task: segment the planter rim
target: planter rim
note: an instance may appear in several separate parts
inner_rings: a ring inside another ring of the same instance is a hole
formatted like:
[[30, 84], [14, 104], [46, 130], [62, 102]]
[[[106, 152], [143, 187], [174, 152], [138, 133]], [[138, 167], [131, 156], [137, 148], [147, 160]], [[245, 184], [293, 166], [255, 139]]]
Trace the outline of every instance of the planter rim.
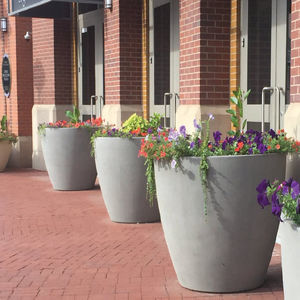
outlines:
[[[250, 154], [244, 155], [216, 155], [208, 156], [207, 158], [211, 159], [222, 158], [238, 159], [256, 157], [263, 157], [277, 155], [285, 155], [288, 153], [270, 153], [266, 154], [254, 154], [248, 155]], [[197, 159], [195, 158], [201, 159], [201, 156], [184, 156], [180, 158], [190, 158]]]
[[6, 142], [11, 143], [13, 142], [7, 139], [0, 139], [0, 142]]
[[79, 128], [73, 127], [46, 127], [45, 130], [59, 130], [57, 129], [62, 130], [78, 130], [85, 129], [83, 130], [90, 129], [98, 129], [101, 127], [77, 127]]
[[295, 224], [293, 220], [289, 219], [282, 218], [284, 224], [285, 223], [289, 225], [294, 229], [300, 232], [300, 225]]
[[127, 140], [136, 139], [140, 140], [138, 139], [142, 139], [145, 137], [129, 137], [131, 138], [123, 137], [113, 137], [108, 136], [104, 137], [96, 137], [96, 139], [112, 139]]

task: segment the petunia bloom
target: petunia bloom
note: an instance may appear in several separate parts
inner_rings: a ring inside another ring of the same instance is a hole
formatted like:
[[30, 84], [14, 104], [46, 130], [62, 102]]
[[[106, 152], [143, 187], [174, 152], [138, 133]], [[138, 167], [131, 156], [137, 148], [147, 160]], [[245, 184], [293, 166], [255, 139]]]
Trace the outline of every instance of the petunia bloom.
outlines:
[[213, 131], [213, 136], [216, 144], [220, 144], [218, 143], [220, 142], [222, 133], [218, 131], [214, 132]]
[[180, 133], [185, 139], [186, 135], [186, 127], [183, 125], [182, 125], [179, 130]]
[[195, 129], [200, 131], [202, 127], [201, 126], [201, 125], [197, 123], [196, 119], [195, 118], [193, 122]]
[[273, 214], [279, 218], [280, 220], [281, 221], [282, 221], [280, 217], [282, 208], [283, 206], [283, 204], [280, 204], [279, 201], [277, 193], [275, 193], [277, 192], [273, 193], [272, 198], [272, 214]]
[[171, 163], [171, 167], [174, 169], [175, 168], [177, 163], [175, 159], [173, 159]]

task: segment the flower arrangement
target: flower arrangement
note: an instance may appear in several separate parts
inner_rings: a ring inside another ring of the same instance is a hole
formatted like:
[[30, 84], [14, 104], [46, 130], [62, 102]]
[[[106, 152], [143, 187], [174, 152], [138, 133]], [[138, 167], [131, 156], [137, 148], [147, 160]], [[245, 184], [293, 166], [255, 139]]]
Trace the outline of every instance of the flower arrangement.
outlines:
[[5, 115], [3, 115], [1, 120], [0, 129], [0, 141], [6, 140], [11, 142], [12, 143], [16, 143], [17, 141], [17, 137], [14, 133], [10, 133], [7, 128], [7, 116]]
[[127, 138], [136, 137], [144, 137], [156, 131], [159, 125], [160, 125], [161, 115], [155, 113], [154, 115], [150, 117], [149, 121], [146, 119], [134, 113], [125, 121], [120, 129], [117, 128], [112, 125], [107, 124], [104, 128], [102, 128], [95, 133], [92, 138], [92, 142], [96, 137], [123, 137]]
[[80, 115], [79, 109], [75, 106], [73, 106], [73, 111], [66, 111], [66, 115], [69, 119], [69, 121], [64, 120], [60, 120], [55, 122], [43, 123], [38, 126], [38, 129], [41, 135], [43, 132], [44, 134], [45, 128], [94, 128], [101, 127], [103, 123], [103, 121], [101, 117], [97, 118], [93, 118], [89, 120], [83, 122], [79, 119]]
[[[146, 173], [147, 179], [147, 190], [150, 202], [155, 197], [156, 193], [154, 171], [154, 161], [161, 160], [166, 160], [170, 162], [172, 168], [180, 167], [180, 159], [185, 156], [192, 156], [201, 157], [199, 170], [205, 198], [205, 212], [206, 214], [207, 180], [207, 175], [209, 168], [207, 157], [211, 156], [234, 155], [247, 155], [271, 153], [277, 153], [298, 152], [300, 149], [300, 144], [287, 136], [283, 129], [276, 132], [272, 129], [267, 132], [260, 132], [249, 129], [244, 133], [245, 121], [241, 127], [238, 121], [236, 112], [231, 110], [226, 111], [231, 114], [231, 118], [235, 131], [228, 132], [228, 135], [222, 138], [222, 133], [218, 131], [213, 132], [213, 140], [210, 140], [210, 122], [215, 119], [213, 115], [209, 115], [208, 120], [199, 123], [194, 119], [194, 125], [195, 131], [192, 135], [187, 134], [185, 126], [181, 126], [178, 130], [171, 128], [172, 129], [158, 128], [157, 134], [148, 134], [142, 141], [141, 147], [139, 155], [146, 158], [147, 169]], [[242, 104], [248, 96], [250, 92], [244, 93], [240, 90], [234, 92], [235, 96], [231, 98], [231, 102], [237, 105], [237, 109], [240, 116], [242, 113]]]
[[[258, 193], [257, 198], [259, 205], [263, 208], [271, 204], [272, 209], [271, 210], [274, 215], [278, 217], [280, 221], [282, 221], [281, 216], [282, 214], [286, 220], [287, 219], [292, 220], [296, 225], [300, 226], [300, 186], [298, 182], [290, 178], [290, 179], [281, 183], [277, 179], [272, 183], [269, 182], [269, 180], [263, 179], [257, 187], [256, 189]], [[271, 202], [269, 201], [269, 197], [271, 197]]]

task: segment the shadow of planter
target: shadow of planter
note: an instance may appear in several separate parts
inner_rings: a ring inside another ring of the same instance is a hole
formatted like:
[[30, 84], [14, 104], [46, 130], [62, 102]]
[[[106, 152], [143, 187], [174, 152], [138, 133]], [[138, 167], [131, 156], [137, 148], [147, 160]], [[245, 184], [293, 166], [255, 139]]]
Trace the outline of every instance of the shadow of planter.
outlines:
[[53, 188], [57, 190], [81, 190], [90, 189], [94, 187], [96, 176], [96, 170], [95, 161], [91, 154], [91, 149], [90, 138], [93, 133], [93, 130], [86, 128], [46, 128], [44, 133], [41, 138], [42, 148], [46, 166]]
[[138, 153], [140, 148], [141, 138], [134, 138], [130, 139], [126, 138], [110, 137], [99, 137], [95, 139], [95, 158], [99, 181], [104, 201], [111, 220], [115, 222], [130, 223], [138, 223], [155, 222], [160, 220], [157, 202], [156, 200], [154, 203], [152, 208], [146, 198], [146, 178], [145, 174], [146, 170], [144, 158], [138, 158]]
[[281, 154], [270, 154], [266, 155], [236, 156], [219, 156], [209, 157], [207, 215], [204, 215], [204, 198], [199, 171], [200, 157], [189, 157], [183, 158], [181, 168], [176, 170], [171, 168], [166, 162], [155, 162], [155, 175], [159, 208], [165, 237], [173, 264], [180, 284], [185, 287], [194, 290], [223, 293], [247, 290], [256, 288], [263, 284], [270, 261], [278, 227], [278, 220], [268, 210], [264, 210], [258, 205], [256, 187], [263, 178], [276, 179], [284, 179], [285, 173], [286, 156]]

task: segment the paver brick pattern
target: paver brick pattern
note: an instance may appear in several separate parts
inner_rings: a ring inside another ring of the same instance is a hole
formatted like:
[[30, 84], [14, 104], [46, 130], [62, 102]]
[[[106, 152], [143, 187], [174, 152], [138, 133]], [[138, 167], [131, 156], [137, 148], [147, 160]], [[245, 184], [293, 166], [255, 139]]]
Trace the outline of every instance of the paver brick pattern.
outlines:
[[180, 286], [178, 282], [170, 259], [160, 223], [144, 224], [119, 224], [111, 222], [106, 211], [99, 187], [88, 191], [56, 191], [52, 189], [47, 173], [26, 169], [12, 169], [0, 174], [0, 299], [53, 299], [126, 300], [207, 299], [211, 300], [220, 299], [228, 300], [251, 299], [283, 299], [280, 257], [280, 246], [276, 245], [264, 285], [256, 290], [242, 293], [226, 294], [213, 294], [191, 291]]

